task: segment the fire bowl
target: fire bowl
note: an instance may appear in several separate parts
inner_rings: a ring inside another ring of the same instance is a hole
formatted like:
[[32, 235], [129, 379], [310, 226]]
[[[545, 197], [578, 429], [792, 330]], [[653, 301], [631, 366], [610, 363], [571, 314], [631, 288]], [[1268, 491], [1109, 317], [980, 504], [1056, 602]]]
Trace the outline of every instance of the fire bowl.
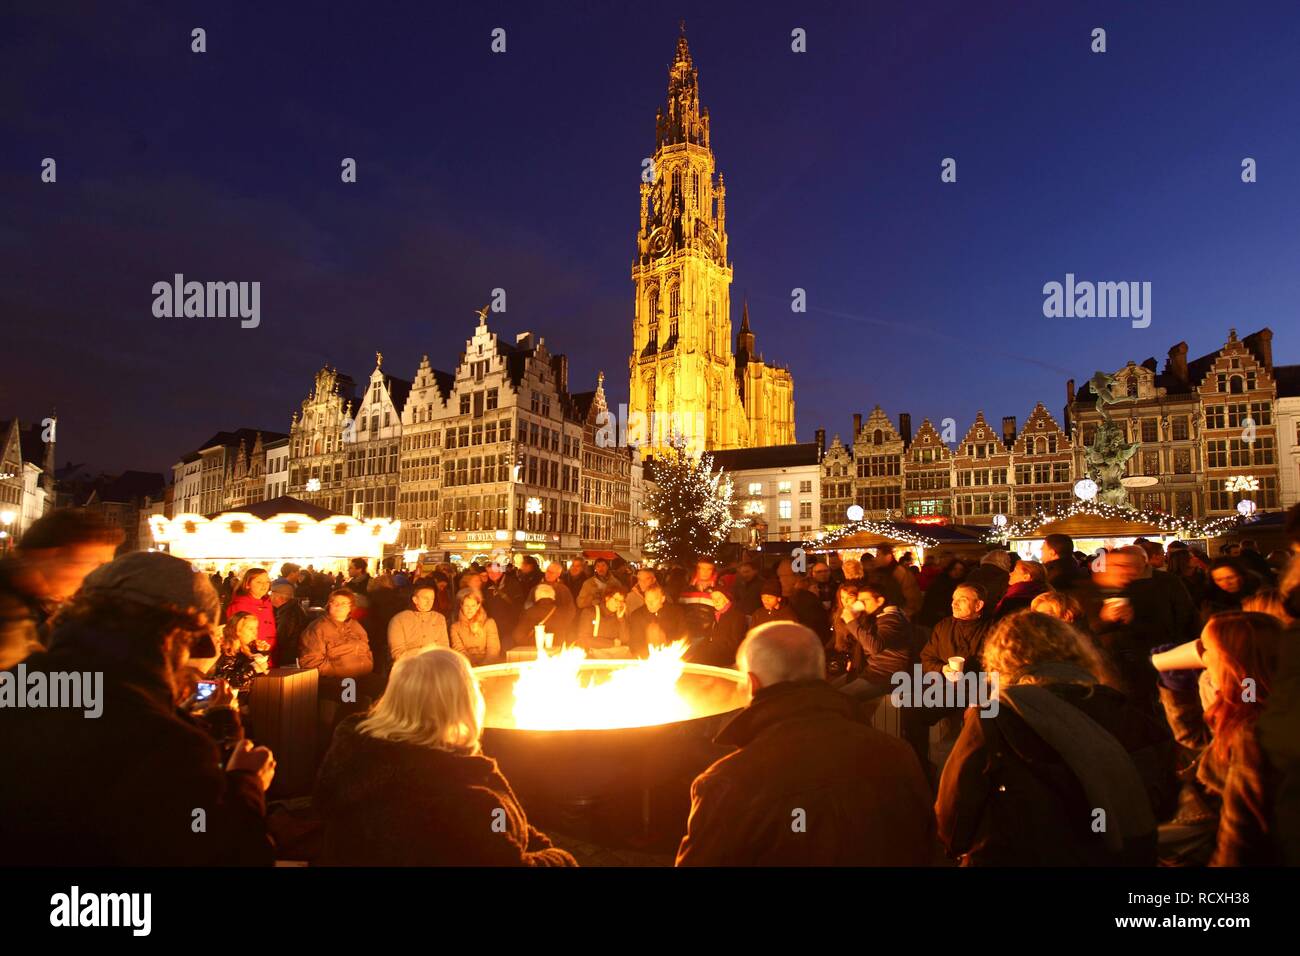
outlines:
[[[513, 687], [523, 665], [517, 662], [475, 668], [487, 705], [482, 751], [496, 759], [533, 823], [609, 846], [633, 846], [671, 850], [685, 833], [691, 780], [730, 749], [711, 742], [718, 729], [745, 703], [747, 678], [735, 670], [687, 663], [677, 685], [678, 693], [691, 704], [695, 716], [685, 720], [616, 729], [536, 730], [515, 727], [513, 716]], [[579, 675], [600, 681], [601, 675], [635, 662], [592, 660], [584, 662]]]

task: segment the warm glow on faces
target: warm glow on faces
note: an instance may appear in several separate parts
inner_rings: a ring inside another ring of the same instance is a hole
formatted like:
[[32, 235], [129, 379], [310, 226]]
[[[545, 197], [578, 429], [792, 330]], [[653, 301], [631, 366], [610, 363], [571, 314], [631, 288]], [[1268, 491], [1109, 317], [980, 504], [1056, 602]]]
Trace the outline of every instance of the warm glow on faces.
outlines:
[[236, 630], [236, 635], [240, 643], [246, 647], [253, 644], [257, 639], [259, 622], [256, 617], [250, 617], [241, 618]]
[[965, 588], [959, 588], [954, 591], [951, 604], [954, 617], [960, 620], [972, 620], [978, 617], [983, 607], [984, 602], [978, 599], [973, 592]]
[[637, 585], [643, 594], [647, 592], [656, 582], [655, 574], [648, 570], [639, 570], [637, 573]]
[[558, 582], [563, 573], [563, 567], [557, 562], [552, 562], [547, 567], [545, 573], [545, 580], [553, 584]]
[[780, 597], [776, 595], [766, 594], [761, 595], [761, 600], [764, 608], [770, 611], [777, 609], [780, 602]]
[[475, 595], [471, 593], [462, 600], [461, 609], [462, 616], [468, 619], [474, 617], [478, 612], [482, 604]]
[[341, 623], [347, 620], [352, 610], [352, 602], [347, 596], [336, 596], [330, 598], [327, 610], [331, 619], [337, 623]]
[[426, 588], [422, 588], [415, 592], [412, 598], [413, 604], [416, 610], [422, 613], [426, 613], [433, 609], [435, 597], [435, 593], [432, 589]]
[[666, 602], [665, 596], [662, 590], [656, 588], [646, 591], [645, 596], [645, 604], [651, 614], [656, 614], [662, 609]]
[[252, 578], [249, 583], [248, 588], [250, 595], [254, 598], [259, 600], [266, 596], [270, 589], [271, 581], [268, 573], [262, 573]]
[[1215, 584], [1224, 591], [1231, 594], [1238, 593], [1241, 589], [1241, 579], [1235, 570], [1230, 567], [1222, 567], [1212, 570], [1211, 576]]
[[606, 597], [605, 604], [608, 611], [616, 615], [621, 615], [625, 607], [625, 599], [622, 593], [616, 592]]

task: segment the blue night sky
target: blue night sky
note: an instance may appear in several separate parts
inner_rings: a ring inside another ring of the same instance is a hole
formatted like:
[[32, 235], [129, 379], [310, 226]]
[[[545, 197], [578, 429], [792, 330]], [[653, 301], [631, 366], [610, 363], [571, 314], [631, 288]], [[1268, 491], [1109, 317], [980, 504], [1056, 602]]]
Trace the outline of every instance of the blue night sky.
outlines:
[[[821, 427], [848, 438], [853, 411], [955, 418], [962, 434], [977, 410], [1024, 419], [1039, 399], [1060, 419], [1067, 380], [1154, 356], [1185, 339], [1193, 358], [1220, 345], [1233, 325], [1242, 334], [1270, 325], [1278, 363], [1300, 361], [1294, 304], [1300, 300], [1300, 189], [1292, 167], [1300, 153], [1300, 13], [1293, 3], [1210, 3], [474, 4], [204, 4], [13, 3], [0, 17], [0, 300], [6, 348], [0, 415], [36, 420], [58, 405], [60, 457], [100, 468], [162, 470], [214, 431], [246, 426], [283, 431], [325, 361], [360, 379], [381, 350], [390, 373], [409, 379], [426, 351], [436, 367], [451, 369], [493, 287], [506, 288], [509, 310], [491, 321], [507, 337], [531, 328], [569, 358], [572, 390], [590, 389], [603, 368], [612, 402], [625, 400], [640, 162], [650, 153], [680, 19], [684, 17], [727, 193], [734, 324], [747, 294], [760, 351], [794, 371], [799, 440]], [[262, 282], [262, 327], [244, 331], [236, 319], [155, 319], [150, 287], [179, 271], [194, 279]], [[1142, 330], [1121, 319], [1044, 319], [1042, 286], [1070, 272], [1084, 280], [1152, 282], [1152, 325]], [[340, 183], [340, 159], [357, 158], [359, 183]], [[208, 53], [190, 53], [192, 27], [208, 30]], [[808, 313], [790, 313], [791, 288], [807, 289]], [[1107, 29], [1108, 53], [1090, 53], [1090, 30]], [[40, 182], [40, 161], [58, 160], [58, 184]], [[958, 183], [940, 183], [940, 161], [957, 159]], [[490, 53], [490, 31], [507, 29], [507, 54]], [[808, 53], [790, 52], [792, 28], [807, 29]], [[1260, 181], [1243, 185], [1239, 164], [1255, 157]]]

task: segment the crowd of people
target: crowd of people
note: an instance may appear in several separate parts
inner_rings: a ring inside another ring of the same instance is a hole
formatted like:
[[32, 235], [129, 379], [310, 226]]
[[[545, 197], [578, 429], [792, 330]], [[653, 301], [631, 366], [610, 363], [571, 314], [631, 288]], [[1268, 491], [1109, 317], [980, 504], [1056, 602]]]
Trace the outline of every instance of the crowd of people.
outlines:
[[[885, 545], [860, 559], [786, 560], [769, 569], [754, 561], [648, 568], [603, 559], [424, 569], [352, 561], [346, 576], [292, 564], [212, 577], [167, 554], [137, 551], [112, 558], [121, 534], [81, 511], [56, 511], [35, 523], [0, 569], [0, 673], [104, 675], [102, 717], [60, 707], [0, 707], [0, 779], [0, 846], [11, 864], [268, 863], [275, 858], [265, 808], [276, 762], [240, 708], [263, 675], [279, 665], [317, 670], [326, 739], [313, 805], [323, 828], [323, 864], [573, 865], [574, 859], [533, 826], [495, 762], [481, 753], [484, 701], [473, 671], [549, 634], [553, 646], [578, 645], [591, 657], [647, 657], [650, 648], [681, 641], [687, 661], [737, 669], [747, 676], [750, 700], [717, 739], [734, 750], [697, 777], [678, 865], [863, 864], [1065, 865], [1262, 865], [1300, 862], [1300, 559], [1300, 508], [1286, 524], [1292, 550], [1262, 555], [1252, 541], [1224, 545], [1214, 557], [1185, 543], [1145, 541], [1086, 555], [1065, 535], [1048, 535], [1037, 561], [994, 546], [977, 559], [928, 552], [921, 564]], [[901, 694], [915, 678], [951, 692]], [[886, 727], [886, 701], [898, 710], [896, 730]]]

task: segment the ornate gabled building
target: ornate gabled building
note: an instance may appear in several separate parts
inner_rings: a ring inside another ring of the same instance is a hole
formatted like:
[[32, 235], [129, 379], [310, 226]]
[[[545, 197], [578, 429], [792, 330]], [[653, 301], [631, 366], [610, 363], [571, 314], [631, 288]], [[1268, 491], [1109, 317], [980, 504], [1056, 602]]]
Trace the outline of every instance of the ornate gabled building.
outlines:
[[950, 518], [953, 512], [952, 469], [952, 452], [928, 418], [923, 420], [908, 449], [905, 462], [904, 513], [906, 518]]
[[346, 453], [346, 463], [344, 512], [360, 519], [398, 517], [399, 469], [402, 431], [402, 411], [407, 403], [411, 382], [391, 376], [382, 370], [383, 353], [376, 353], [376, 364], [358, 401]]
[[854, 504], [853, 458], [851, 449], [845, 447], [837, 433], [833, 439], [822, 460], [821, 489], [821, 527], [827, 531], [849, 523], [847, 515], [848, 508]]
[[[995, 515], [1009, 513], [1011, 491], [1009, 481], [1011, 457], [1007, 446], [980, 411], [954, 455], [955, 499], [957, 521], [961, 523], [982, 523]], [[983, 519], [972, 522], [970, 518]]]
[[444, 419], [455, 382], [455, 374], [433, 369], [426, 354], [422, 358], [402, 413], [402, 426], [398, 515], [402, 522], [401, 539], [405, 550], [424, 550], [436, 541]]
[[657, 114], [656, 146], [649, 177], [641, 185], [636, 257], [631, 273], [634, 284], [633, 350], [630, 359], [629, 439], [660, 448], [670, 432], [683, 433], [692, 449], [724, 449], [786, 444], [795, 442], [793, 384], [789, 370], [765, 364], [757, 352], [746, 306], [733, 352], [730, 289], [734, 269], [728, 259], [725, 185], [710, 148], [710, 117], [699, 101], [698, 75], [683, 34], [669, 71], [667, 104]]
[[[878, 404], [864, 423], [860, 414], [854, 414], [855, 503], [862, 507], [866, 518], [882, 519], [894, 516], [901, 511], [904, 485], [903, 468], [904, 454], [910, 435], [901, 434]], [[902, 432], [910, 432], [910, 419], [905, 415], [900, 417]]]
[[291, 425], [289, 495], [337, 512], [344, 512], [346, 487], [347, 449], [354, 437], [353, 406], [356, 388], [352, 378], [326, 365], [317, 373], [312, 392], [293, 415]]
[[234, 459], [230, 464], [226, 482], [225, 508], [238, 508], [260, 501], [265, 491], [265, 478], [266, 456], [262, 435], [259, 430], [255, 436], [250, 449], [246, 438], [241, 438]]
[[581, 504], [579, 535], [582, 549], [597, 552], [614, 552], [626, 558], [632, 547], [631, 522], [631, 475], [635, 449], [619, 445], [603, 389], [604, 373], [600, 372], [594, 392], [573, 394], [575, 407], [584, 423], [582, 449]]
[[1073, 487], [1074, 473], [1072, 444], [1068, 436], [1043, 404], [1038, 402], [1010, 447], [1013, 453], [1014, 513], [1022, 516], [1069, 505], [1074, 500]]

